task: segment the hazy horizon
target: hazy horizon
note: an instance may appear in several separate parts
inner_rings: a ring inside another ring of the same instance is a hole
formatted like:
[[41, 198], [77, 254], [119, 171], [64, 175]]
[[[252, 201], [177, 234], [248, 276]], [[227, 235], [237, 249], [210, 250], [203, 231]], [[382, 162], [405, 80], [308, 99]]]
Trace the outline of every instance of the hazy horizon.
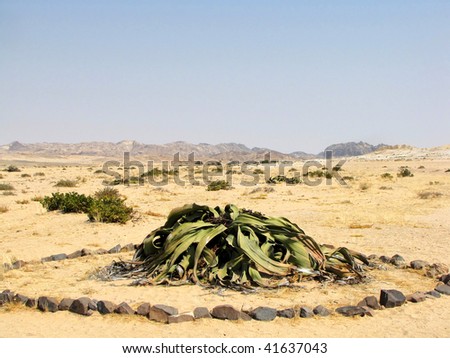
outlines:
[[372, 144], [404, 144], [420, 147], [433, 147], [448, 144], [450, 136], [450, 45], [450, 3], [439, 1], [381, 1], [370, 4], [358, 2], [262, 1], [219, 2], [197, 1], [152, 1], [144, 2], [102, 1], [77, 2], [0, 0], [0, 37], [2, 53], [0, 60], [0, 144], [49, 142], [72, 143], [97, 141], [116, 142], [129, 139], [148, 144], [163, 144], [178, 141], [193, 143], [241, 143], [249, 147], [266, 147], [286, 153], [297, 151], [317, 153], [329, 145], [342, 142], [366, 142]]

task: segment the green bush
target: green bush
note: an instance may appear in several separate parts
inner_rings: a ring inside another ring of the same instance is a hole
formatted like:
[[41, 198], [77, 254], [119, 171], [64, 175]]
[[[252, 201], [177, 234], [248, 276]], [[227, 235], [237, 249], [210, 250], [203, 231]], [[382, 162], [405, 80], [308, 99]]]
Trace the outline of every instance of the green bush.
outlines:
[[52, 193], [52, 196], [47, 196], [39, 200], [43, 207], [50, 211], [60, 210], [63, 213], [86, 213], [90, 221], [97, 221], [107, 223], [125, 223], [132, 218], [133, 209], [125, 205], [125, 199], [121, 197], [118, 191], [113, 188], [105, 188], [95, 193], [93, 197], [74, 192], [66, 193]]
[[81, 194], [74, 192], [68, 193], [53, 193], [51, 197], [46, 196], [41, 200], [41, 204], [49, 211], [61, 210], [64, 213], [86, 213], [91, 205], [92, 205], [93, 199], [92, 197]]
[[207, 190], [208, 191], [228, 190], [231, 189], [231, 186], [227, 181], [223, 180], [216, 180], [218, 181], [213, 181], [208, 185]]
[[119, 223], [123, 224], [132, 218], [133, 210], [132, 208], [125, 205], [124, 199], [105, 196], [100, 199], [95, 199], [90, 206], [87, 213], [89, 220], [101, 222], [106, 223]]

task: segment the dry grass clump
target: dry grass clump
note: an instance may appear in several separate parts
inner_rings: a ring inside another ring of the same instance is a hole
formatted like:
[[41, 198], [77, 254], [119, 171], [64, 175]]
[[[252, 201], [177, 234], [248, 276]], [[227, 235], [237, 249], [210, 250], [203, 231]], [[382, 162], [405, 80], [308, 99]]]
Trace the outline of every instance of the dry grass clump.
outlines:
[[443, 194], [439, 192], [431, 191], [425, 191], [420, 193], [419, 192], [418, 197], [421, 199], [431, 199], [438, 198], [442, 196], [443, 196]]
[[389, 173], [385, 172], [387, 173], [383, 173], [381, 176], [382, 179], [386, 179], [391, 180], [393, 179], [393, 175]]
[[12, 191], [4, 191], [3, 194], [5, 196], [15, 196], [16, 194]]
[[17, 204], [21, 204], [26, 205], [24, 204], [29, 204], [30, 201], [25, 199], [23, 200], [17, 200], [16, 202]]
[[35, 196], [31, 198], [31, 201], [36, 202], [40, 202], [45, 198], [42, 196]]
[[8, 207], [4, 205], [0, 205], [0, 213], [5, 213], [9, 211]]
[[61, 179], [63, 180], [59, 180], [55, 185], [55, 187], [70, 187], [68, 188], [76, 187], [77, 185], [77, 181], [71, 180]]
[[32, 176], [26, 173], [23, 174], [21, 174], [22, 179], [23, 178], [28, 178]]
[[13, 186], [11, 184], [5, 183], [0, 183], [0, 190], [5, 191], [15, 190]]
[[372, 228], [374, 224], [363, 224], [355, 223], [351, 223], [350, 225], [349, 223], [349, 228], [352, 229], [365, 229]]
[[149, 210], [144, 213], [144, 214], [149, 216], [156, 217], [165, 217], [165, 215]]
[[38, 172], [34, 173], [34, 176], [39, 176], [44, 177], [45, 175], [45, 173], [43, 172]]
[[366, 182], [363, 182], [359, 184], [359, 189], [363, 191], [365, 191], [369, 189], [371, 185], [370, 184]]
[[12, 165], [8, 166], [5, 170], [7, 172], [19, 172], [21, 171], [17, 166]]
[[382, 190], [393, 190], [393, 188], [388, 186], [380, 186], [379, 189]]
[[265, 187], [259, 187], [254, 189], [249, 192], [249, 194], [262, 193], [270, 193], [275, 192], [275, 189], [273, 187], [269, 187], [267, 186]]
[[4, 178], [2, 174], [0, 172], [0, 179], [3, 179]]

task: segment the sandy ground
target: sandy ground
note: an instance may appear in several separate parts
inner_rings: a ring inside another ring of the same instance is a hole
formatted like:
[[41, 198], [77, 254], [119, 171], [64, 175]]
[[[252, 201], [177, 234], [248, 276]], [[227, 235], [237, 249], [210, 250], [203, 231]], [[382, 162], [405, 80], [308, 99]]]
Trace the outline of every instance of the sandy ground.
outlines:
[[[450, 168], [450, 159], [394, 160], [352, 160], [344, 164], [341, 175], [354, 177], [345, 187], [333, 180], [332, 185], [275, 185], [273, 192], [251, 192], [257, 187], [265, 188], [262, 177], [258, 186], [246, 187], [239, 185], [240, 175], [234, 175], [234, 190], [207, 192], [205, 186], [179, 186], [172, 183], [161, 188], [150, 186], [116, 186], [137, 212], [139, 217], [125, 225], [90, 223], [85, 214], [64, 214], [46, 211], [32, 198], [48, 195], [55, 191], [91, 194], [103, 187], [102, 180], [111, 178], [103, 174], [94, 174], [102, 162], [97, 158], [81, 158], [76, 166], [71, 158], [50, 159], [29, 157], [26, 162], [17, 162], [22, 172], [12, 173], [1, 171], [0, 183], [10, 183], [14, 188], [9, 195], [0, 190], [0, 206], [8, 210], [0, 214], [0, 252], [3, 263], [18, 260], [33, 261], [52, 254], [69, 253], [82, 248], [95, 249], [102, 248], [109, 249], [117, 244], [140, 243], [149, 232], [161, 225], [172, 208], [193, 202], [215, 206], [232, 203], [273, 216], [284, 216], [296, 223], [319, 242], [347, 247], [367, 254], [388, 255], [401, 254], [407, 262], [418, 259], [450, 265], [450, 249], [448, 242], [450, 235], [450, 173], [444, 171]], [[450, 324], [446, 313], [450, 307], [450, 298], [444, 297], [417, 304], [410, 303], [396, 309], [377, 311], [374, 317], [345, 318], [337, 315], [325, 318], [299, 319], [290, 320], [278, 318], [272, 322], [228, 322], [205, 320], [175, 325], [159, 324], [140, 317], [101, 316], [97, 313], [90, 317], [84, 317], [66, 312], [46, 313], [13, 305], [0, 307], [0, 337], [450, 337]], [[114, 260], [132, 258], [132, 252], [114, 255], [92, 256], [58, 262], [30, 264], [19, 270], [0, 272], [0, 291], [8, 289], [33, 297], [47, 295], [59, 298], [88, 296], [97, 299], [106, 299], [118, 303], [125, 301], [135, 307], [142, 302], [169, 304], [187, 312], [198, 306], [212, 308], [218, 304], [230, 303], [237, 308], [266, 305], [276, 308], [323, 305], [333, 309], [341, 305], [354, 304], [367, 295], [378, 295], [381, 288], [398, 288], [406, 294], [435, 288], [436, 281], [411, 270], [399, 270], [387, 264], [386, 270], [370, 270], [368, 283], [347, 286], [306, 282], [297, 290], [285, 288], [274, 291], [262, 291], [246, 295], [231, 291], [206, 290], [196, 286], [170, 287], [131, 287], [128, 281], [100, 281], [95, 274]], [[76, 188], [54, 188], [55, 183], [61, 179], [79, 180]], [[410, 178], [397, 178], [398, 167], [407, 165], [415, 175]], [[434, 192], [443, 194], [436, 198], [421, 199], [419, 193]], [[380, 175], [387, 172], [393, 174], [393, 179], [383, 179]], [[12, 162], [2, 158], [0, 170]]]

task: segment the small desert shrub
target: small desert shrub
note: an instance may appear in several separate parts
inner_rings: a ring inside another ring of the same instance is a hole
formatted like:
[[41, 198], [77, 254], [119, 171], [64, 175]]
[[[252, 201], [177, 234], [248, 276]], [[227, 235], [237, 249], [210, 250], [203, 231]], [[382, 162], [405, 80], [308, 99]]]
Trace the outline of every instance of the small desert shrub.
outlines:
[[41, 196], [35, 196], [31, 198], [31, 201], [37, 202], [41, 202], [44, 198]]
[[392, 174], [385, 172], [387, 173], [383, 173], [381, 176], [382, 179], [385, 179], [392, 180], [393, 178]]
[[0, 205], [0, 213], [5, 213], [9, 211], [7, 210], [9, 210], [7, 206], [3, 205]]
[[293, 177], [291, 178], [280, 175], [274, 177], [270, 177], [266, 182], [266, 183], [271, 184], [275, 184], [284, 182], [287, 184], [299, 184], [301, 183], [301, 179], [297, 177]]
[[353, 181], [354, 179], [354, 177], [352, 176], [343, 176], [342, 180], [343, 179], [345, 181]]
[[337, 165], [333, 167], [332, 170], [335, 171], [339, 171], [343, 168], [339, 165]]
[[94, 194], [94, 198], [97, 199], [101, 200], [106, 199], [116, 199], [121, 198], [120, 192], [116, 189], [111, 187], [107, 187], [103, 189], [98, 191]]
[[126, 206], [124, 202], [126, 200], [119, 198], [108, 197], [104, 197], [101, 199], [95, 199], [90, 206], [87, 212], [90, 221], [96, 221], [106, 223], [119, 223], [124, 224], [132, 218], [133, 210], [131, 207]]
[[3, 179], [4, 178], [2, 174], [0, 172], [0, 179]]
[[214, 191], [223, 190], [227, 190], [231, 189], [231, 186], [227, 181], [223, 180], [218, 180], [216, 181], [212, 181], [207, 187], [207, 191]]
[[426, 168], [422, 165], [417, 168], [419, 169], [424, 169]]
[[17, 166], [11, 165], [9, 166], [5, 169], [5, 171], [10, 172], [19, 172], [21, 171]]
[[34, 173], [34, 176], [39, 176], [44, 177], [45, 175], [45, 173], [43, 172], [38, 172]]
[[51, 197], [47, 196], [40, 200], [41, 204], [49, 211], [59, 210], [64, 213], [86, 213], [90, 221], [97, 221], [107, 223], [125, 223], [132, 218], [133, 209], [125, 205], [125, 199], [121, 197], [118, 191], [112, 188], [106, 188], [95, 193], [94, 197], [74, 192], [68, 193], [53, 193]]
[[264, 174], [264, 171], [261, 169], [258, 168], [254, 170], [253, 173], [253, 174], [257, 175]]
[[67, 187], [69, 188], [76, 187], [77, 183], [77, 181], [71, 180], [61, 179], [63, 180], [59, 180], [55, 185], [55, 187]]
[[11, 185], [7, 183], [0, 183], [0, 190], [5, 191], [15, 190], [13, 189], [15, 188]]
[[313, 171], [308, 171], [307, 175], [313, 177], [322, 177], [324, 176], [324, 172], [321, 170], [317, 170]]
[[275, 189], [272, 187], [266, 186], [268, 187], [259, 187], [254, 189], [249, 192], [249, 194], [260, 193], [262, 192], [267, 193], [275, 192]]
[[68, 193], [52, 193], [51, 197], [45, 196], [41, 201], [42, 206], [49, 211], [61, 210], [64, 213], [86, 213], [91, 205], [93, 201], [92, 197], [81, 194], [74, 192]]
[[105, 174], [105, 171], [101, 169], [97, 169], [99, 170], [95, 170], [94, 173], [95, 174]]
[[450, 169], [448, 169], [444, 172], [450, 172]]
[[333, 175], [327, 171], [325, 173], [325, 178], [328, 179], [332, 179]]
[[380, 186], [379, 189], [382, 190], [393, 190], [393, 188], [392, 187], [384, 186]]
[[16, 194], [12, 191], [4, 191], [3, 194], [5, 196], [15, 196]]
[[363, 182], [359, 184], [359, 189], [363, 191], [368, 190], [370, 188], [370, 184], [366, 183], [367, 182]]
[[24, 173], [25, 174], [21, 174], [22, 179], [23, 178], [27, 178], [31, 177], [31, 175]]
[[397, 174], [398, 177], [411, 177], [415, 176], [413, 175], [408, 167], [401, 167], [400, 166], [399, 171]]
[[26, 205], [24, 204], [29, 204], [29, 200], [17, 200], [16, 202], [17, 204], [21, 204]]
[[442, 196], [443, 194], [439, 192], [426, 191], [418, 194], [418, 197], [421, 199], [432, 199], [437, 198]]

